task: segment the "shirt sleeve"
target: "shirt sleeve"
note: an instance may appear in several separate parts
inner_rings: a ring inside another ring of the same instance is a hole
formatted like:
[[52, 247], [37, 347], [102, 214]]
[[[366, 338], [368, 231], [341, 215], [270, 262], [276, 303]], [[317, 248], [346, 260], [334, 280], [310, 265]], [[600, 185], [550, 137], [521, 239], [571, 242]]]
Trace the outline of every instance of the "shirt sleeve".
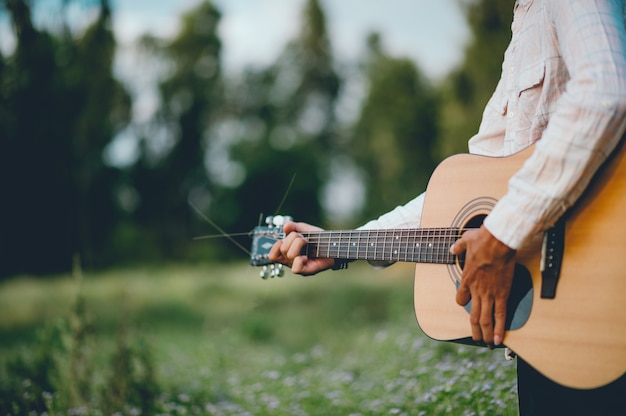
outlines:
[[597, 170], [616, 146], [626, 129], [626, 41], [623, 1], [573, 0], [560, 2], [546, 1], [545, 6], [553, 23], [560, 51], [569, 73], [569, 79], [545, 130], [532, 155], [520, 170], [510, 179], [508, 192], [496, 205], [485, 221], [486, 228], [498, 239], [512, 248], [520, 248], [530, 237], [549, 228], [576, 202]]
[[424, 200], [424, 192], [404, 205], [398, 207], [374, 220], [370, 221], [359, 228], [361, 230], [394, 229], [401, 228], [418, 228], [420, 224]]

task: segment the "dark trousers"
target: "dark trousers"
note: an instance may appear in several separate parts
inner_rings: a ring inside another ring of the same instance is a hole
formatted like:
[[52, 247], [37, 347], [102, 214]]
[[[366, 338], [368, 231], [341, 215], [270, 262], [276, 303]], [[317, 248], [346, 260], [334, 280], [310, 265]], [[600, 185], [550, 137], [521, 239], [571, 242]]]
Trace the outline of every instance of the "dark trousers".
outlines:
[[609, 415], [626, 415], [626, 375], [612, 383], [597, 389], [589, 390], [580, 390], [567, 388], [551, 381], [542, 375], [518, 357], [517, 369], [519, 402], [520, 415], [524, 416], [533, 415], [586, 415], [600, 416]]

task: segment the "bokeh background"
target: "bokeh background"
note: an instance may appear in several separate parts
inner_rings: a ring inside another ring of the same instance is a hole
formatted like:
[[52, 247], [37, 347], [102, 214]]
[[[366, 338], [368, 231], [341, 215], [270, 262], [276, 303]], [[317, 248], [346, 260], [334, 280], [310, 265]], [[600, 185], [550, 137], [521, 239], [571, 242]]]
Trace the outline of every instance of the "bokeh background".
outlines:
[[510, 36], [511, 4], [494, 1], [411, 1], [373, 2], [287, 1], [155, 2], [141, 1], [3, 0], [0, 4], [0, 251], [0, 277], [68, 271], [76, 254], [86, 269], [148, 261], [228, 260], [245, 254], [225, 240], [194, 241], [194, 237], [218, 232], [193, 207], [228, 233], [248, 232], [261, 216], [279, 212], [325, 227], [354, 227], [420, 194], [435, 164], [449, 154], [466, 150], [466, 141], [476, 129], [481, 111], [498, 78], [503, 50]]
[[308, 278], [292, 276], [263, 282], [248, 264], [249, 233], [264, 215], [279, 213], [328, 228], [353, 228], [422, 193], [432, 170], [443, 157], [466, 150], [467, 139], [476, 131], [483, 108], [498, 80], [503, 51], [509, 41], [513, 3], [497, 0], [183, 0], [0, 0], [0, 413], [10, 415], [302, 415], [517, 414], [514, 368], [498, 352], [430, 340], [418, 329], [412, 307], [412, 265], [403, 263], [379, 272], [358, 261], [345, 270]]

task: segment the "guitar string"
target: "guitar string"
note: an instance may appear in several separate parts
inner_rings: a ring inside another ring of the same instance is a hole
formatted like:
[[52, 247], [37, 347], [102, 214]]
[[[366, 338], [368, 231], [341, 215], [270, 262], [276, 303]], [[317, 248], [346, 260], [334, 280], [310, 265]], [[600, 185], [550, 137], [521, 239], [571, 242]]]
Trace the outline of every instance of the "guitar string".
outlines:
[[[188, 202], [190, 206], [194, 209], [199, 216], [200, 216], [211, 225], [219, 231], [220, 236], [226, 238], [230, 241], [247, 255], [251, 257], [252, 253], [232, 237], [237, 236], [237, 234], [228, 234], [220, 227], [200, 210], [190, 199]], [[212, 236], [204, 236], [210, 238], [215, 238]], [[201, 239], [199, 238], [193, 238], [196, 239]]]
[[247, 236], [251, 236], [251, 232], [241, 232], [239, 233], [217, 234], [209, 235], [205, 235], [193, 237], [193, 240], [199, 240], [210, 239], [221, 238], [236, 237]]
[[[218, 230], [219, 234], [213, 235], [207, 235], [194, 237], [193, 240], [198, 240], [220, 238], [226, 238], [230, 241], [247, 255], [250, 256], [252, 255], [251, 251], [247, 249], [242, 245], [236, 241], [233, 237], [244, 236], [252, 236], [253, 232], [227, 233], [206, 215], [190, 200], [188, 200], [189, 205], [206, 221], [216, 229]], [[292, 188], [295, 182], [296, 174], [294, 173], [280, 203], [277, 208], [276, 212], [279, 212], [284, 204], [288, 195]], [[262, 213], [259, 219], [259, 225], [262, 219]]]
[[[255, 231], [247, 231], [249, 232], [227, 233], [224, 232], [219, 234], [205, 235], [193, 237], [193, 240], [198, 240], [218, 238], [222, 238], [246, 236], [253, 236]], [[442, 234], [431, 234], [427, 236], [429, 237], [439, 238], [446, 237], [452, 237], [449, 235], [444, 233]], [[283, 232], [281, 231], [276, 233], [274, 239], [277, 241], [285, 237]], [[343, 239], [348, 238], [355, 238], [358, 240], [362, 240], [368, 237], [355, 237], [354, 235], [351, 237], [343, 237]], [[469, 228], [467, 229], [454, 229], [454, 232], [460, 231], [463, 232], [474, 228]], [[306, 233], [302, 235], [307, 239], [312, 238], [313, 234], [306, 234]], [[404, 237], [405, 238], [410, 237], [414, 238], [420, 236], [416, 235], [404, 236], [399, 236], [400, 238]], [[425, 234], [427, 229], [406, 229], [412, 231], [417, 230], [424, 231]], [[329, 231], [324, 232], [319, 233], [334, 233]], [[377, 229], [378, 233], [382, 233], [382, 231]], [[208, 220], [208, 218], [203, 217], [203, 219]], [[217, 228], [214, 223], [210, 225], [212, 225]], [[381, 238], [381, 236], [377, 236], [376, 238]], [[363, 231], [357, 231], [360, 232], [365, 232]]]
[[[304, 233], [303, 236], [308, 237], [310, 244], [315, 246], [317, 252], [325, 252], [330, 257], [337, 256], [341, 258], [363, 258], [363, 249], [367, 254], [372, 244], [383, 247], [382, 254], [371, 256], [366, 254], [365, 258], [372, 260], [420, 261], [448, 264], [454, 263], [455, 256], [448, 251], [449, 245], [458, 239], [458, 233], [466, 229], [446, 228], [423, 228], [421, 229], [406, 229], [343, 231], [316, 232]], [[404, 245], [405, 241], [410, 240], [412, 245]], [[351, 251], [355, 254], [350, 256]], [[431, 241], [435, 239], [440, 241]]]
[[286, 200], [288, 195], [290, 192], [295, 182], [296, 177], [296, 173], [294, 173], [286, 190], [281, 201], [276, 210], [274, 215], [276, 216], [281, 211], [284, 204]]

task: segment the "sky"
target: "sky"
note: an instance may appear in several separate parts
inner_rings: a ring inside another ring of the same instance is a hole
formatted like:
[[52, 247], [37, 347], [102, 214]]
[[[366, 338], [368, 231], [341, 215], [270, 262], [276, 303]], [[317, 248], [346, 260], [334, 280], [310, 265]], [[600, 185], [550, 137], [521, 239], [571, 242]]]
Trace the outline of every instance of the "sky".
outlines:
[[[438, 79], [460, 61], [462, 49], [469, 32], [458, 0], [320, 0], [326, 14], [328, 27], [336, 56], [348, 60], [356, 58], [363, 52], [366, 34], [374, 30], [380, 32], [385, 46], [392, 54], [412, 58], [432, 79]], [[219, 28], [224, 46], [224, 65], [227, 70], [237, 70], [247, 65], [262, 65], [272, 62], [288, 40], [296, 35], [305, 0], [214, 0], [214, 4], [222, 11], [223, 17]], [[114, 5], [116, 16], [115, 29], [119, 42], [129, 43], [139, 35], [148, 32], [158, 35], [175, 34], [180, 14], [198, 4], [201, 0], [114, 0]]]
[[[461, 60], [463, 48], [470, 34], [460, 4], [463, 0], [319, 0], [326, 14], [327, 24], [336, 59], [340, 62], [356, 62], [364, 53], [367, 34], [375, 30], [381, 34], [383, 45], [392, 55], [411, 58], [432, 81], [440, 80]], [[248, 66], [264, 66], [273, 62], [289, 40], [296, 36], [306, 0], [212, 0], [222, 13], [219, 31], [223, 44], [222, 63], [226, 73], [235, 73]], [[166, 38], [176, 34], [181, 14], [196, 7], [202, 0], [110, 0], [114, 11], [114, 29], [119, 44], [117, 70], [119, 77], [135, 84], [143, 81], [131, 73], [134, 67], [132, 45], [140, 35], [147, 33]], [[37, 0], [34, 17], [39, 26], [58, 26], [62, 0]], [[85, 19], [86, 9], [96, 14], [96, 0], [70, 2], [70, 20], [77, 26], [89, 23], [90, 19]], [[0, 8], [0, 51], [9, 54], [15, 45], [6, 11]], [[147, 113], [150, 109], [142, 110], [139, 102], [139, 112]]]
[[[375, 30], [382, 35], [383, 45], [393, 55], [407, 57], [415, 61], [428, 77], [435, 81], [439, 80], [459, 62], [469, 33], [460, 4], [462, 0], [319, 0], [326, 14], [328, 29], [336, 58], [344, 62], [353, 62], [364, 53], [366, 35]], [[219, 29], [223, 46], [223, 66], [228, 71], [238, 71], [249, 65], [263, 66], [274, 61], [286, 43], [298, 33], [298, 26], [306, 0], [212, 0], [223, 14]], [[203, 0], [111, 0], [114, 13], [114, 29], [119, 43], [128, 47], [142, 34], [149, 33], [161, 37], [171, 36], [176, 33], [181, 14], [197, 6]], [[37, 0], [34, 20], [53, 26], [58, 18], [62, 0]], [[0, 9], [0, 51], [6, 54], [14, 48], [15, 43], [6, 11]], [[95, 13], [95, 0], [71, 3], [75, 13], [77, 27], [85, 21], [85, 4], [92, 5], [90, 9]]]

